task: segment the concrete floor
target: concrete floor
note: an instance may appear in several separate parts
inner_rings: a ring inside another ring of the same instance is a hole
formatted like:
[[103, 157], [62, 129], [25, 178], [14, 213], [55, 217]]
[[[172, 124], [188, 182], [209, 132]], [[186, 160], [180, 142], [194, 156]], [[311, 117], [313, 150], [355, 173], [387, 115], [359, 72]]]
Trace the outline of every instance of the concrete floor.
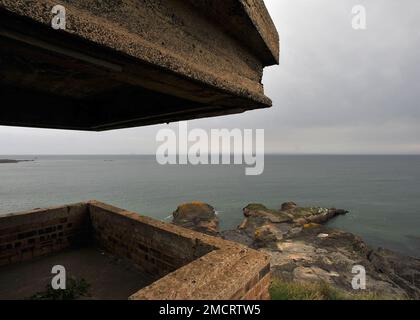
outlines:
[[114, 300], [125, 300], [131, 295], [155, 281], [150, 276], [143, 274], [136, 269], [127, 261], [116, 258], [96, 247], [86, 247], [86, 248], [66, 250], [62, 252], [33, 260], [28, 262], [13, 265], [0, 268], [0, 300], [16, 300], [25, 299], [30, 297], [37, 292], [45, 291], [46, 285], [50, 283], [53, 276], [50, 271], [54, 265], [63, 265], [66, 269], [67, 277], [74, 277], [78, 279], [84, 278], [90, 285], [89, 291], [90, 295], [89, 299]]

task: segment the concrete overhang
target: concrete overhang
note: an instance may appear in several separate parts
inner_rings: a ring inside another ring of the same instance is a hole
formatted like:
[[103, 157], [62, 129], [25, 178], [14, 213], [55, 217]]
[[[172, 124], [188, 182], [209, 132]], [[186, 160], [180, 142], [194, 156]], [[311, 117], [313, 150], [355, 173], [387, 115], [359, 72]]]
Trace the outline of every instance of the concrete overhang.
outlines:
[[[262, 0], [143, 0], [98, 1], [93, 0], [0, 0], [0, 92], [1, 98], [0, 125], [99, 131], [238, 113], [254, 109], [271, 107], [271, 100], [265, 96], [262, 83], [263, 67], [279, 63], [279, 41], [278, 34]], [[59, 4], [66, 8], [66, 29], [57, 31], [51, 28], [52, 8]]]

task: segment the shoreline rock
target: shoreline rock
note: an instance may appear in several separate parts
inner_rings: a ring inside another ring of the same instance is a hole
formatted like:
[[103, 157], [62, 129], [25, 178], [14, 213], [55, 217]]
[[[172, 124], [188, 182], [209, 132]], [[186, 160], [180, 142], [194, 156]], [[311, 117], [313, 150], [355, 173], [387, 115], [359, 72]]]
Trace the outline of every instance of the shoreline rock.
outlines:
[[193, 202], [180, 205], [173, 213], [173, 224], [196, 231], [204, 233], [210, 235], [215, 236], [219, 236], [219, 220], [213, 207], [205, 203], [201, 202]]
[[[243, 209], [244, 220], [238, 228], [219, 232], [217, 225], [213, 220], [216, 215], [210, 214], [213, 207], [206, 205], [193, 206], [194, 210], [179, 210], [181, 217], [188, 217], [190, 222], [180, 224], [178, 215], [176, 224], [209, 234], [219, 236], [227, 240], [234, 241], [271, 255], [271, 268], [273, 276], [284, 281], [307, 283], [323, 282], [350, 294], [363, 293], [369, 293], [393, 299], [420, 299], [420, 260], [385, 249], [374, 249], [370, 247], [360, 238], [351, 233], [323, 226], [328, 221], [349, 211], [333, 208], [302, 208], [292, 201], [282, 205], [280, 210], [270, 209], [261, 204], [251, 204]], [[353, 270], [354, 266], [363, 266], [366, 271], [366, 280], [367, 290], [362, 292], [352, 289]], [[194, 215], [200, 212], [200, 208], [205, 208], [204, 213], [200, 213], [194, 219]], [[204, 216], [211, 223], [202, 223]]]

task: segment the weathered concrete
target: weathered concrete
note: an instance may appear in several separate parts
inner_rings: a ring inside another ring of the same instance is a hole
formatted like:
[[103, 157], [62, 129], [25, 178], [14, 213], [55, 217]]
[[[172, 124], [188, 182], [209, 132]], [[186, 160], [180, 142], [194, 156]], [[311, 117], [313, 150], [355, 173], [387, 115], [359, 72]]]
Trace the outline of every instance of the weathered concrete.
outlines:
[[262, 0], [165, 0], [129, 0], [109, 1], [87, 0], [63, 0], [59, 3], [67, 8], [67, 30], [56, 31], [51, 28], [52, 8], [58, 2], [50, 0], [0, 0], [0, 93], [2, 97], [2, 107], [0, 111], [0, 125], [7, 125], [89, 130], [103, 130], [145, 125], [243, 112], [252, 109], [270, 107], [272, 102], [265, 96], [261, 81], [264, 67], [279, 62], [279, 40], [277, 32]]
[[268, 289], [270, 284], [270, 261], [267, 255], [238, 244], [162, 222], [95, 201], [91, 202], [8, 215], [0, 217], [0, 271], [11, 272], [11, 266], [46, 257], [73, 248], [82, 248], [93, 244], [102, 248], [112, 255], [130, 261], [137, 270], [155, 280], [152, 284], [143, 289], [132, 295], [129, 299], [155, 299], [159, 300], [174, 299], [269, 299]]

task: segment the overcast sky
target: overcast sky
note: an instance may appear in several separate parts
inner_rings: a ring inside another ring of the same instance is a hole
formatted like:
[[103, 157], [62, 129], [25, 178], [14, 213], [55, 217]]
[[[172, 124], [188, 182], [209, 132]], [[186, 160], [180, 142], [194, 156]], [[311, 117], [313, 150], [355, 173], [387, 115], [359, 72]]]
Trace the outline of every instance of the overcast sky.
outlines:
[[[399, 154], [420, 154], [420, 19], [420, 0], [264, 0], [279, 31], [281, 39], [281, 65], [265, 69], [264, 81], [266, 93], [273, 101], [273, 109], [253, 111], [240, 115], [190, 121], [190, 127], [215, 128], [265, 128], [266, 152], [274, 153]], [[0, 127], [0, 154], [128, 154], [155, 153], [157, 144], [155, 138], [157, 130], [166, 126], [161, 125], [149, 127], [129, 129], [98, 133], [4, 127]], [[354, 31], [351, 24], [351, 8], [359, 4], [365, 5], [367, 12], [367, 31]]]

